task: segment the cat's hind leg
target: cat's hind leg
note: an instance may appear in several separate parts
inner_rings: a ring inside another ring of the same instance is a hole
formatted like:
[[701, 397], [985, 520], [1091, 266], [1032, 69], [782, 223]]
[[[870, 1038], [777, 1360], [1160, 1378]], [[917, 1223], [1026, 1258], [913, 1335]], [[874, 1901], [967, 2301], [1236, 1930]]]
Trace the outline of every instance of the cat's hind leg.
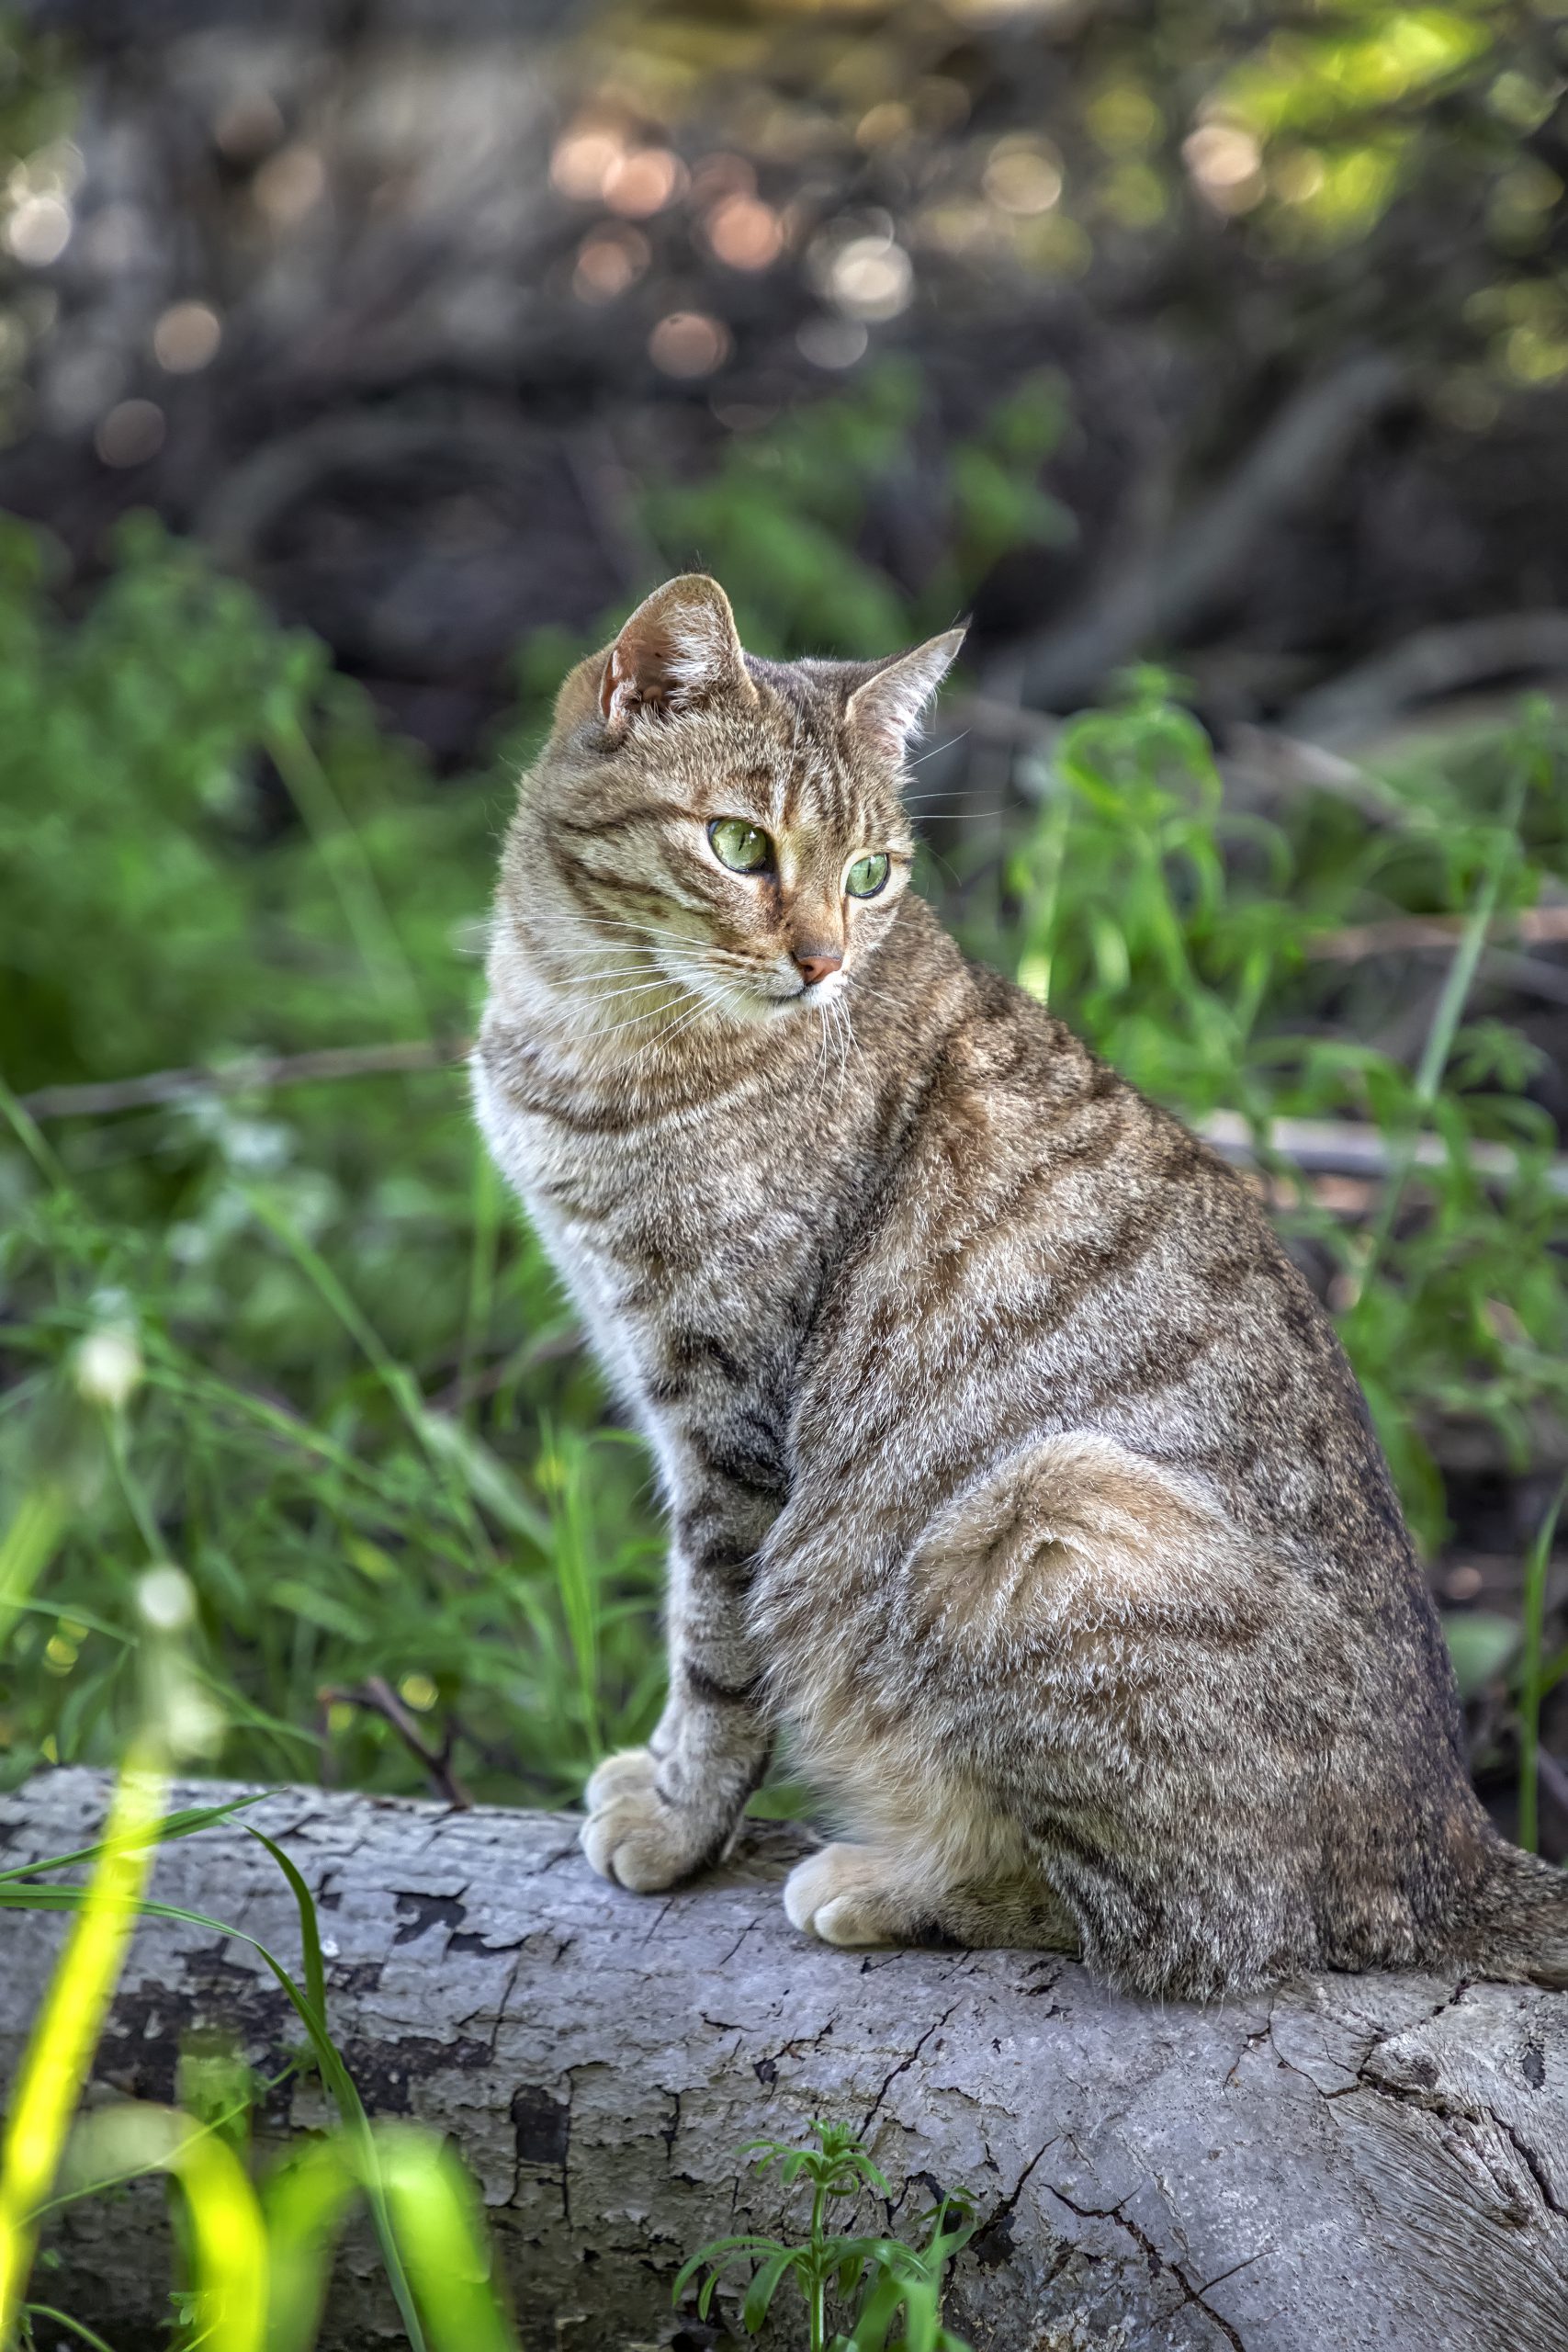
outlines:
[[1306, 1577], [1235, 1526], [1210, 1488], [1095, 1432], [1043, 1438], [1000, 1459], [954, 1492], [897, 1563], [865, 1579], [832, 1643], [821, 1640], [820, 1550], [785, 1528], [792, 1547], [776, 1564], [759, 1620], [776, 1657], [803, 1758], [860, 1840], [802, 1863], [785, 1895], [791, 1917], [832, 1943], [917, 1941], [922, 1932], [967, 1944], [1075, 1947], [1101, 1973], [1134, 1990], [1204, 1995], [1292, 1974], [1318, 1960], [1312, 1876], [1324, 1844], [1343, 1706], [1344, 1630]]
[[1077, 1952], [1079, 1939], [1071, 1914], [1043, 1883], [1021, 1876], [995, 1884], [942, 1885], [921, 1862], [890, 1847], [835, 1841], [796, 1865], [784, 1886], [784, 1908], [793, 1925], [832, 1945], [852, 1947], [944, 1945], [970, 1948], [1045, 1949]]
[[1087, 1431], [1045, 1439], [1012, 1453], [952, 1499], [908, 1554], [889, 1614], [897, 1630], [897, 1687], [911, 1694], [906, 1719], [920, 1722], [920, 1744], [1019, 1834], [1028, 1861], [1072, 1913], [1086, 1960], [1127, 1989], [1204, 1997], [1297, 1973], [1319, 1960], [1313, 1888], [1332, 1814], [1347, 1690], [1345, 1627], [1305, 1571], [1237, 1525], [1210, 1486]]

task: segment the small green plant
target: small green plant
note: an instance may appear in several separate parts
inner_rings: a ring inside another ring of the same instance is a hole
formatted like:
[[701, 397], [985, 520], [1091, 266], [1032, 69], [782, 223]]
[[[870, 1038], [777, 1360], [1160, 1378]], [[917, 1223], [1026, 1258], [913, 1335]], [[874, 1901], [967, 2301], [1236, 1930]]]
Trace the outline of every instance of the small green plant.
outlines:
[[[741, 2151], [763, 2172], [776, 2165], [786, 2188], [808, 2183], [812, 2198], [806, 2236], [796, 2245], [752, 2233], [713, 2240], [683, 2266], [674, 2284], [674, 2301], [705, 2270], [697, 2299], [700, 2316], [707, 2317], [717, 2284], [727, 2267], [746, 2262], [755, 2266], [741, 2305], [740, 2322], [752, 2335], [761, 2333], [781, 2287], [790, 2281], [805, 2303], [812, 2352], [968, 2352], [964, 2343], [941, 2324], [941, 2302], [947, 2268], [976, 2227], [966, 2191], [947, 2192], [917, 2222], [917, 2243], [881, 2234], [846, 2233], [829, 2229], [830, 2207], [870, 2191], [888, 2200], [889, 2186], [851, 2126], [818, 2121], [812, 2126], [818, 2144], [800, 2146], [762, 2138]], [[828, 2335], [829, 2292], [845, 2301], [860, 2296], [851, 2332]]]

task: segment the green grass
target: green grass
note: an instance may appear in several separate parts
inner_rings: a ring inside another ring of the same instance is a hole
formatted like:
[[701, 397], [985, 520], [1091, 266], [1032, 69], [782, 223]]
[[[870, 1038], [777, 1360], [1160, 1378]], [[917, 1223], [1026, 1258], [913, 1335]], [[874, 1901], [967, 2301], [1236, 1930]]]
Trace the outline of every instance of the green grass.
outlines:
[[[197, 1661], [228, 1726], [225, 1763], [250, 1772], [406, 1786], [419, 1775], [393, 1730], [370, 1710], [319, 1697], [384, 1676], [415, 1713], [459, 1723], [465, 1773], [477, 1791], [560, 1801], [604, 1743], [642, 1727], [656, 1706], [660, 1668], [649, 1634], [659, 1566], [642, 1457], [611, 1432], [553, 1279], [479, 1154], [458, 1071], [234, 1095], [39, 1134], [17, 1114], [0, 1142], [0, 1593], [13, 1616], [0, 1657], [0, 1773], [16, 1780], [44, 1756], [112, 1761], [134, 1712], [134, 1581], [151, 1557], [179, 1555], [198, 1592]], [[55, 619], [28, 540], [0, 538], [0, 616], [17, 652], [0, 682], [0, 1062], [12, 1101], [31, 1087], [243, 1054], [463, 1033], [474, 1014], [478, 971], [463, 931], [482, 920], [507, 791], [488, 780], [440, 792], [306, 642], [282, 636], [248, 599], [152, 533], [132, 534], [112, 582], [79, 628]], [[81, 1349], [100, 1334], [121, 1335], [141, 1363], [135, 1392], [111, 1408], [83, 1394]]]
[[[183, 2193], [183, 2281], [170, 2281], [181, 2323], [171, 2338], [223, 2352], [308, 2352], [316, 2339], [335, 2243], [352, 2202], [367, 2204], [411, 2352], [516, 2352], [516, 2339], [491, 2278], [479, 2201], [460, 2163], [434, 2136], [408, 2126], [371, 2124], [328, 2027], [323, 1962], [315, 1903], [291, 1860], [273, 1840], [242, 1822], [283, 1871], [299, 1908], [303, 1982], [257, 1939], [218, 1921], [152, 1900], [145, 1891], [152, 1849], [242, 1814], [248, 1801], [164, 1815], [167, 1750], [144, 1733], [121, 1780], [101, 1844], [0, 1875], [0, 1907], [61, 1910], [74, 1921], [22, 2062], [0, 2154], [0, 2352], [31, 2352], [37, 2321], [81, 2329], [81, 2324], [30, 2297], [39, 2228], [62, 2207], [155, 2172], [169, 2175]], [[286, 2151], [263, 2177], [243, 2157], [250, 2107], [259, 2087], [237, 2061], [227, 2068], [228, 2100], [194, 2099], [195, 2111], [134, 2102], [75, 2113], [137, 1917], [178, 1920], [251, 1945], [288, 1998], [307, 2037], [294, 2068], [315, 2067], [340, 2119], [334, 2130]], [[150, 1644], [177, 1675], [187, 1664], [150, 1611]], [[86, 1885], [55, 1883], [60, 1871], [91, 1864]]]
[[[1134, 680], [1127, 709], [1073, 721], [1038, 785], [1042, 813], [1003, 866], [1005, 890], [985, 942], [1140, 1086], [1190, 1116], [1237, 1111], [1251, 1122], [1264, 1162], [1291, 1187], [1292, 1176], [1263, 1149], [1273, 1118], [1347, 1119], [1372, 1126], [1387, 1145], [1393, 1177], [1365, 1215], [1351, 1216], [1301, 1189], [1279, 1218], [1292, 1244], [1318, 1267], [1419, 1537], [1435, 1548], [1448, 1518], [1431, 1442], [1457, 1421], [1481, 1425], [1516, 1471], [1562, 1444], [1568, 1397], [1568, 1204], [1553, 1185], [1553, 1123], [1529, 1090], [1543, 1061], [1523, 1035], [1478, 1002], [1477, 970], [1489, 921], [1533, 903], [1568, 866], [1568, 762], [1560, 726], [1543, 707], [1442, 764], [1428, 757], [1382, 779], [1388, 816], [1378, 822], [1342, 799], [1303, 792], [1272, 820], [1228, 809], [1202, 732], [1146, 676]], [[1314, 956], [1314, 945], [1343, 926], [1411, 909], [1454, 922], [1452, 955], [1347, 967]], [[1499, 1190], [1478, 1176], [1472, 1146], [1501, 1143], [1516, 1153], [1515, 1181]], [[1442, 1159], [1413, 1178], [1411, 1147], [1422, 1132], [1440, 1137]]]

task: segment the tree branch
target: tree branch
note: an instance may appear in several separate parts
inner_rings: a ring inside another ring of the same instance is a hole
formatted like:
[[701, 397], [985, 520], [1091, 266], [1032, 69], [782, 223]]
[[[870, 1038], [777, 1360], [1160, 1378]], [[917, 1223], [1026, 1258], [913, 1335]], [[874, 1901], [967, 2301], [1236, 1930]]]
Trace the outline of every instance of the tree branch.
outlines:
[[1104, 585], [1086, 616], [1065, 628], [1047, 632], [1025, 650], [1024, 700], [1037, 708], [1058, 708], [1089, 696], [1109, 671], [1144, 651], [1177, 643], [1223, 590], [1234, 585], [1264, 535], [1292, 510], [1323, 489], [1367, 424], [1400, 395], [1405, 381], [1403, 368], [1386, 354], [1362, 352], [1302, 389], [1280, 410], [1207, 504], [1179, 525], [1149, 564], [1118, 571]]
[[[322, 1911], [330, 2026], [370, 2114], [411, 2116], [457, 2148], [479, 2179], [496, 2268], [530, 2346], [603, 2347], [732, 2340], [740, 2288], [718, 2299], [712, 2331], [669, 2308], [680, 2260], [721, 2232], [797, 2233], [800, 2199], [740, 2153], [758, 2134], [801, 2141], [816, 2118], [860, 2120], [890, 2200], [848, 2222], [908, 2236], [934, 2183], [974, 2190], [981, 2229], [951, 2276], [943, 2318], [976, 2346], [1163, 2346], [1166, 2352], [1303, 2352], [1376, 2343], [1382, 2352], [1560, 2352], [1568, 2244], [1568, 2005], [1551, 1992], [1409, 1973], [1332, 1975], [1209, 2006], [1131, 2001], [1050, 1951], [841, 1951], [798, 1936], [784, 1916], [780, 1881], [803, 1847], [798, 1830], [753, 1823], [724, 1866], [656, 1901], [631, 1896], [589, 1871], [569, 1816], [299, 1789], [275, 1792], [246, 1818], [283, 1843]], [[191, 2033], [216, 2028], [263, 2074], [298, 2025], [252, 1950], [169, 1917], [140, 1926], [98, 2060], [99, 2086], [164, 2098]], [[72, 2314], [119, 2343], [163, 2341], [173, 2265], [164, 2188], [139, 2179], [115, 2196], [62, 2203], [49, 2224]], [[163, 1903], [242, 1922], [280, 1954], [299, 1949], [295, 1899], [267, 1853], [232, 1822], [160, 1849], [152, 1891]], [[67, 1768], [0, 1798], [0, 1848], [13, 1867], [84, 1846], [101, 1832], [105, 1776]], [[14, 2075], [69, 1923], [56, 1913], [10, 1914], [0, 1987], [0, 2083]], [[399, 2332], [385, 2285], [362, 2236], [351, 2241], [323, 2320], [322, 2352], [361, 2352]], [[320, 2086], [291, 2075], [256, 2122], [268, 2149], [305, 2146], [322, 2125]], [[177, 1789], [176, 1804], [222, 1796], [209, 1784]]]
[[18, 1100], [37, 1121], [100, 1116], [170, 1104], [197, 1097], [276, 1089], [307, 1083], [377, 1075], [413, 1075], [461, 1062], [470, 1047], [466, 1038], [320, 1049], [290, 1056], [254, 1056], [219, 1065], [171, 1069], [123, 1080], [41, 1089]]
[[1410, 706], [1509, 675], [1568, 674], [1568, 612], [1543, 610], [1486, 617], [1417, 632], [1399, 645], [1347, 672], [1296, 703], [1280, 724], [1289, 736], [1328, 746], [1363, 738]]

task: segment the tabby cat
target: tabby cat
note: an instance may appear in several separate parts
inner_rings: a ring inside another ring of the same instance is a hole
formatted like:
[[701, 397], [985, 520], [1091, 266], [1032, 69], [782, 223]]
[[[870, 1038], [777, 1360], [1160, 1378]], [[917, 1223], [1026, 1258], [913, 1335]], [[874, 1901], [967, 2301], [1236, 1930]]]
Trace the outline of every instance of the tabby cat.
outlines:
[[852, 1836], [801, 1861], [784, 1890], [790, 1920], [837, 1946], [946, 1940], [1071, 1950], [1128, 1988], [1203, 1997], [1314, 1969], [1420, 1964], [1568, 1984], [1568, 1896], [1557, 1873], [1499, 1839], [1472, 1792], [1447, 1652], [1357, 1386], [1330, 1328], [1240, 1178], [1013, 985], [967, 960], [909, 886], [913, 840], [900, 797], [907, 745], [962, 639], [957, 629], [886, 662], [773, 662], [744, 653], [719, 585], [694, 574], [668, 582], [568, 679], [505, 846], [474, 1087], [484, 1131], [567, 1281], [604, 1371], [653, 1448], [671, 1519], [668, 1704], [648, 1747], [611, 1757], [592, 1777], [582, 1841], [593, 1867], [633, 1891], [663, 1890], [725, 1855], [781, 1727]]

